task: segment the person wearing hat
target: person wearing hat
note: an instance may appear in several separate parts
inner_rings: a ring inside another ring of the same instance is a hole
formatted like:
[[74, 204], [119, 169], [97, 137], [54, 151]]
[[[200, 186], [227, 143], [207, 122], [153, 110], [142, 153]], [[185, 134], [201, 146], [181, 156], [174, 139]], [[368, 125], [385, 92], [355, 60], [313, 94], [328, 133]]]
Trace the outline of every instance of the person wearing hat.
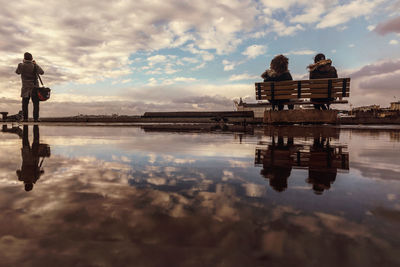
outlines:
[[43, 75], [44, 73], [43, 69], [33, 60], [32, 54], [26, 52], [24, 55], [24, 59], [22, 63], [19, 63], [15, 73], [21, 75], [22, 86], [21, 89], [22, 105], [23, 121], [28, 121], [28, 108], [29, 100], [32, 99], [33, 107], [33, 117], [35, 122], [39, 122], [39, 101], [36, 88], [39, 86], [38, 81], [37, 74]]

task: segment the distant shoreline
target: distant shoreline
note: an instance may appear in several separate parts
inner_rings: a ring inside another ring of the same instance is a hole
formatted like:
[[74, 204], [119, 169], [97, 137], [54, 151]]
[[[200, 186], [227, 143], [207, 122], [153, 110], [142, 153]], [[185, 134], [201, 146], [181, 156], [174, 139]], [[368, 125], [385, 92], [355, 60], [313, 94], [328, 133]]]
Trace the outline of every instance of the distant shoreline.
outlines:
[[[147, 112], [142, 115], [136, 115], [132, 116], [124, 115], [86, 115], [57, 117], [46, 117], [40, 118], [41, 122], [46, 123], [98, 123], [125, 124], [129, 123], [138, 124], [161, 123], [200, 123], [235, 124], [263, 124], [262, 119], [253, 117], [252, 112], [244, 111], [245, 112], [231, 111], [216, 111], [212, 112]], [[381, 118], [373, 117], [341, 117], [337, 119], [337, 125], [389, 125], [391, 124], [400, 125], [400, 116], [394, 117], [385, 117]], [[21, 123], [23, 122], [8, 120], [2, 120], [2, 124], [13, 123]], [[31, 118], [28, 123], [34, 122]]]

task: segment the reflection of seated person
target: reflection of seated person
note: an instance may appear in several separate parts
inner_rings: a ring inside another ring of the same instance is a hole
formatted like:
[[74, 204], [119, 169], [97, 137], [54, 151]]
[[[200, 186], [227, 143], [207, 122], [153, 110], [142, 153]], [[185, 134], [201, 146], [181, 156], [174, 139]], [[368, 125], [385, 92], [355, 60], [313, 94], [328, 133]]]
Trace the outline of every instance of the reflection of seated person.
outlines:
[[314, 142], [312, 148], [310, 149], [309, 172], [309, 176], [307, 182], [313, 185], [314, 193], [318, 194], [322, 194], [324, 190], [328, 190], [331, 184], [335, 181], [337, 173], [337, 168], [332, 166], [334, 154], [333, 149], [330, 147], [329, 142], [324, 142], [327, 141], [323, 138], [314, 138]]
[[284, 191], [287, 187], [287, 180], [291, 174], [292, 164], [292, 159], [290, 156], [291, 152], [290, 150], [293, 145], [293, 138], [288, 138], [286, 146], [284, 143], [283, 137], [278, 137], [278, 144], [275, 143], [275, 138], [273, 137], [272, 141], [274, 142], [270, 145], [268, 150], [264, 151], [263, 168], [261, 171], [261, 175], [268, 179], [269, 179], [269, 183], [272, 188], [277, 191], [280, 192]]
[[[24, 182], [26, 191], [31, 191], [33, 188], [33, 186], [40, 177], [44, 172], [44, 171], [40, 169], [43, 162], [44, 157], [50, 157], [50, 151], [48, 145], [42, 144], [42, 146], [39, 142], [39, 127], [35, 124], [33, 128], [34, 140], [31, 147], [29, 142], [28, 135], [28, 127], [26, 124], [23, 128], [22, 147], [21, 151], [22, 159], [22, 163], [21, 170], [17, 170], [16, 172], [19, 180]], [[42, 161], [40, 163], [40, 157], [43, 157]]]

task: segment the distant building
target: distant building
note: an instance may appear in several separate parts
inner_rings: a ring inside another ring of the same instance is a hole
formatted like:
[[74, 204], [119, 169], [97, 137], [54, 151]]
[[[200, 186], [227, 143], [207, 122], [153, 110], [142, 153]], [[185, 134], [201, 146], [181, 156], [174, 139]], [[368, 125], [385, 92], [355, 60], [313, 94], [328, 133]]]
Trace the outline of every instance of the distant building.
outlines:
[[[264, 112], [267, 110], [271, 110], [272, 108], [270, 103], [268, 102], [250, 103], [246, 103], [242, 101], [242, 98], [240, 98], [240, 101], [234, 100], [235, 107], [237, 111], [253, 111], [255, 119], [256, 118], [264, 118]], [[312, 105], [295, 105], [294, 109], [313, 109]]]
[[390, 105], [390, 110], [393, 110], [400, 111], [400, 101], [396, 101], [398, 102], [391, 102]]
[[370, 106], [366, 106], [356, 107], [351, 110], [354, 112], [361, 112], [376, 111], [380, 110], [380, 105], [368, 105]]
[[235, 105], [237, 111], [253, 111], [254, 113], [254, 117], [257, 118], [264, 118], [264, 114], [265, 110], [271, 110], [271, 105], [268, 103], [244, 103], [240, 97], [240, 101], [238, 103], [236, 100], [234, 101]]

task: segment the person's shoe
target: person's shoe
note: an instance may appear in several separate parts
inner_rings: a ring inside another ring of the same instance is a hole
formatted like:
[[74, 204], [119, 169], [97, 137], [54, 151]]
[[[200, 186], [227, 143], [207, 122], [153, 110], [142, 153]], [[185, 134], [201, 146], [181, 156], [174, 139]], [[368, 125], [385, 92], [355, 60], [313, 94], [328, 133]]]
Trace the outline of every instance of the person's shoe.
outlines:
[[40, 122], [40, 119], [34, 119], [34, 122]]

